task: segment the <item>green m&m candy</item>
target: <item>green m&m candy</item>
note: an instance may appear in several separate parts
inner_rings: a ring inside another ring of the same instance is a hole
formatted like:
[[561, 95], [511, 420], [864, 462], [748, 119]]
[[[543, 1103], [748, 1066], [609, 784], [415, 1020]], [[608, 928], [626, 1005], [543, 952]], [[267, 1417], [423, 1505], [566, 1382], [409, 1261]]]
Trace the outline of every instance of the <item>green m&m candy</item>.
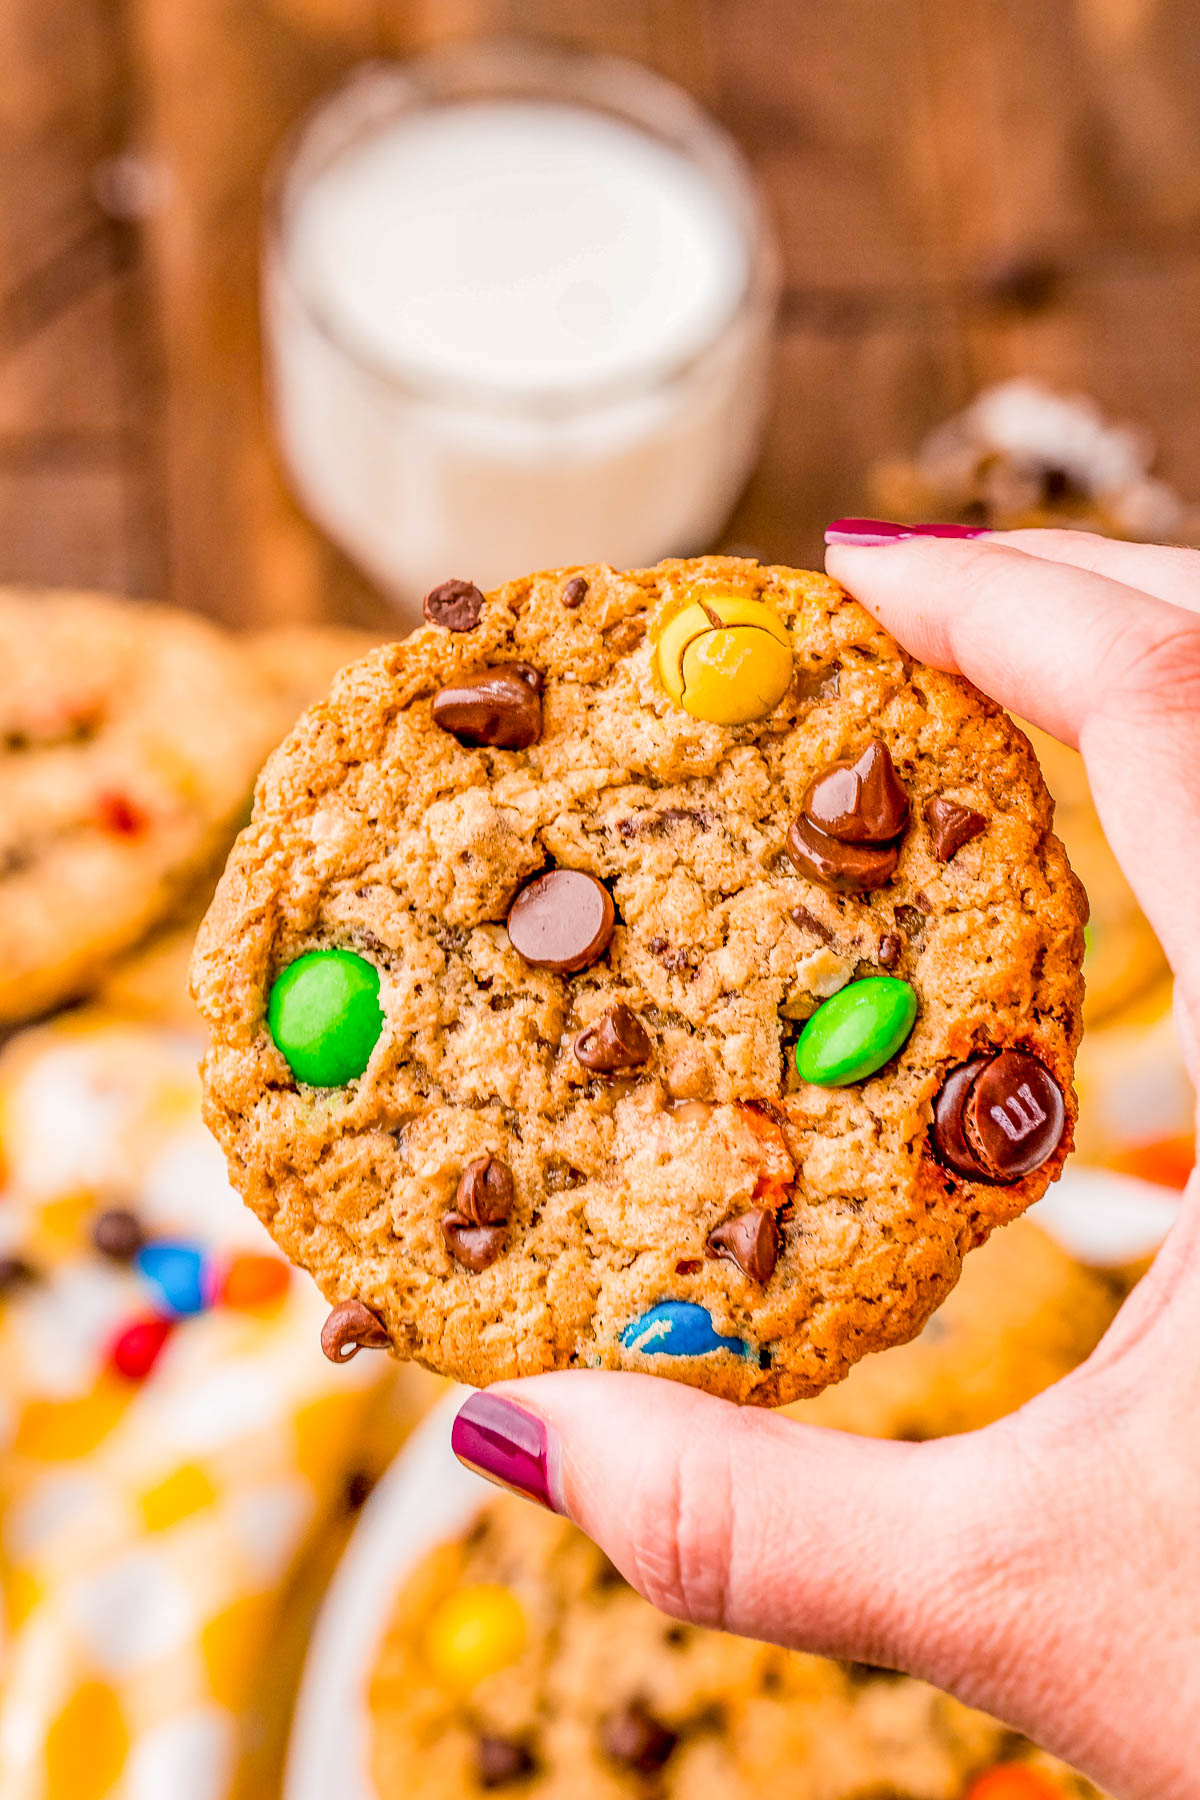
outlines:
[[275, 979], [268, 1001], [268, 1025], [275, 1043], [300, 1081], [319, 1087], [341, 1086], [363, 1074], [385, 1022], [379, 999], [379, 971], [363, 957], [341, 948], [306, 952], [290, 965]]
[[895, 977], [871, 977], [849, 984], [818, 1008], [804, 1027], [796, 1044], [796, 1067], [802, 1080], [823, 1087], [843, 1086], [865, 1079], [885, 1064], [905, 1044], [917, 1015], [917, 995], [908, 983]]

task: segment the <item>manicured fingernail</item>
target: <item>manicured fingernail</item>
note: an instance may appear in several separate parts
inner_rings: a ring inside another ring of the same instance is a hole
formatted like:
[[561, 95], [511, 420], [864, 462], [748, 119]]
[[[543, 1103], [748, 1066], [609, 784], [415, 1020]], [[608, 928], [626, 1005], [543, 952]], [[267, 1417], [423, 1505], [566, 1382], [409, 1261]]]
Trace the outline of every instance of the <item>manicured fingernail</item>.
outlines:
[[555, 1512], [565, 1513], [559, 1490], [558, 1440], [544, 1421], [506, 1398], [481, 1391], [471, 1396], [461, 1407], [452, 1426], [451, 1443], [455, 1455], [464, 1466], [496, 1484], [535, 1501]]
[[844, 518], [832, 522], [825, 531], [826, 545], [845, 545], [857, 547], [879, 546], [917, 537], [936, 537], [958, 539], [970, 539], [987, 535], [986, 528], [949, 523], [931, 522], [908, 524], [861, 518]]

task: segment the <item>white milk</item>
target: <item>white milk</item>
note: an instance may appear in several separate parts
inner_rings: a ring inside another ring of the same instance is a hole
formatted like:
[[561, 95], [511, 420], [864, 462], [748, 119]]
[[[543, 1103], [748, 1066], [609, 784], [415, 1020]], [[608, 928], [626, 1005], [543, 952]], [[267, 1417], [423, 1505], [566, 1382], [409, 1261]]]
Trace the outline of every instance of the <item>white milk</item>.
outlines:
[[401, 70], [371, 70], [358, 77], [309, 124], [285, 181], [267, 263], [267, 318], [278, 426], [286, 458], [309, 510], [415, 619], [424, 591], [451, 575], [487, 586], [537, 567], [594, 561], [631, 565], [706, 546], [720, 526], [749, 470], [758, 441], [773, 298], [769, 259], [752, 193], [733, 150], [679, 93], [640, 71], [630, 71], [645, 111], [646, 95], [687, 132], [671, 141], [615, 113], [540, 95], [431, 96]]

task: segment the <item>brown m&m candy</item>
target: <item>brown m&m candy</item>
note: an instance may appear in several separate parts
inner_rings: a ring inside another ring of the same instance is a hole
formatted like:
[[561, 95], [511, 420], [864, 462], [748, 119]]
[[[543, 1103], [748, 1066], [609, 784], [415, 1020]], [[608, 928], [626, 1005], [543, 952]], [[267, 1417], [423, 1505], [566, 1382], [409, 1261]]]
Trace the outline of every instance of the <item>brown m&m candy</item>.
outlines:
[[987, 819], [982, 813], [941, 796], [929, 800], [924, 810], [924, 815], [931, 832], [931, 848], [936, 859], [948, 863], [964, 845], [987, 829]]
[[614, 1762], [639, 1774], [649, 1776], [658, 1772], [669, 1758], [677, 1743], [677, 1735], [656, 1718], [640, 1700], [634, 1700], [607, 1717], [602, 1724], [601, 1741], [605, 1754]]
[[482, 591], [472, 582], [450, 579], [438, 585], [426, 595], [423, 605], [424, 616], [428, 622], [453, 632], [469, 632], [479, 624], [485, 600]]
[[509, 938], [515, 950], [530, 966], [572, 974], [591, 966], [606, 952], [615, 924], [615, 906], [605, 886], [585, 871], [556, 869], [534, 878], [519, 892], [506, 918]]
[[608, 1009], [600, 1019], [580, 1032], [574, 1043], [574, 1053], [577, 1061], [585, 1068], [602, 1073], [615, 1073], [639, 1067], [649, 1059], [652, 1051], [652, 1042], [636, 1013], [624, 1003], [618, 1003]]
[[899, 859], [900, 841], [909, 817], [909, 801], [884, 743], [873, 739], [857, 760], [834, 763], [813, 781], [806, 794], [801, 811], [789, 829], [786, 850], [797, 871], [838, 892], [865, 892], [884, 886], [894, 873]]
[[391, 1343], [387, 1331], [376, 1315], [358, 1298], [340, 1301], [331, 1311], [322, 1327], [320, 1340], [322, 1351], [329, 1360], [336, 1363], [349, 1362], [361, 1348], [386, 1348]]
[[465, 746], [522, 750], [537, 742], [542, 735], [541, 675], [526, 663], [510, 663], [464, 675], [437, 691], [432, 702], [432, 720]]
[[1019, 1180], [1044, 1164], [1060, 1144], [1066, 1124], [1066, 1107], [1060, 1086], [1043, 1063], [1029, 1052], [1009, 1050], [975, 1055], [949, 1073], [935, 1101], [931, 1135], [936, 1154], [945, 1165], [969, 1179], [1003, 1183]]
[[706, 1244], [706, 1252], [710, 1258], [722, 1258], [733, 1262], [752, 1280], [762, 1285], [769, 1280], [776, 1266], [780, 1242], [780, 1231], [774, 1215], [766, 1209], [756, 1208], [725, 1221], [710, 1232]]

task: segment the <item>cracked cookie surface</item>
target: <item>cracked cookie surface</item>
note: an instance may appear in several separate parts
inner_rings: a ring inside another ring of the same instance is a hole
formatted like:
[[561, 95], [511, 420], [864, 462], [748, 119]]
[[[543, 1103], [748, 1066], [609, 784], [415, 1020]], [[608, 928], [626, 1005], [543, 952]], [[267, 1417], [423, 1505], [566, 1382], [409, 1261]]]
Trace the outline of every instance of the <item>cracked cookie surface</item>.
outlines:
[[[1042, 1194], [1069, 1149], [1081, 991], [1083, 897], [1050, 826], [1052, 809], [1029, 744], [1004, 714], [962, 681], [914, 664], [838, 585], [821, 576], [712, 557], [637, 572], [555, 571], [512, 583], [489, 597], [467, 631], [429, 625], [344, 671], [269, 762], [198, 944], [193, 981], [213, 1039], [205, 1065], [208, 1115], [244, 1197], [332, 1301], [358, 1297], [380, 1318], [396, 1351], [474, 1384], [570, 1365], [650, 1369], [738, 1399], [773, 1405], [820, 1390], [867, 1352], [912, 1337], [957, 1278], [963, 1254]], [[684, 605], [733, 597], [767, 604], [788, 629], [794, 666], [790, 688], [766, 718], [734, 726], [705, 723], [671, 699], [655, 672], [656, 638]], [[931, 1149], [933, 1107], [948, 1073], [982, 1051], [1035, 1055], [1065, 1095], [1065, 1129], [1039, 1168], [1009, 1182], [954, 1172]], [[843, 892], [799, 871], [787, 853], [789, 825], [830, 766], [851, 763], [881, 742], [909, 801], [892, 874], [869, 892]], [[362, 1075], [334, 1088], [298, 1082], [267, 1025], [273, 982], [308, 951], [352, 951], [378, 973], [382, 1029]], [[811, 1086], [796, 1073], [795, 1039], [814, 1010], [852, 981], [884, 974], [916, 991], [916, 1026], [885, 1066], [846, 1087]], [[586, 874], [612, 898], [615, 917], [570, 969], [534, 966], [510, 942], [505, 919], [518, 892], [554, 869]], [[435, 722], [434, 696], [452, 687], [460, 724], [464, 678], [502, 666], [521, 707], [541, 711], [536, 740], [514, 749], [467, 743]], [[512, 1176], [508, 1216], [482, 1219], [462, 1210], [464, 1170], [489, 1156]], [[985, 826], [943, 861], [925, 809], [938, 798], [983, 815]], [[710, 1235], [764, 1213], [748, 1250]]]

